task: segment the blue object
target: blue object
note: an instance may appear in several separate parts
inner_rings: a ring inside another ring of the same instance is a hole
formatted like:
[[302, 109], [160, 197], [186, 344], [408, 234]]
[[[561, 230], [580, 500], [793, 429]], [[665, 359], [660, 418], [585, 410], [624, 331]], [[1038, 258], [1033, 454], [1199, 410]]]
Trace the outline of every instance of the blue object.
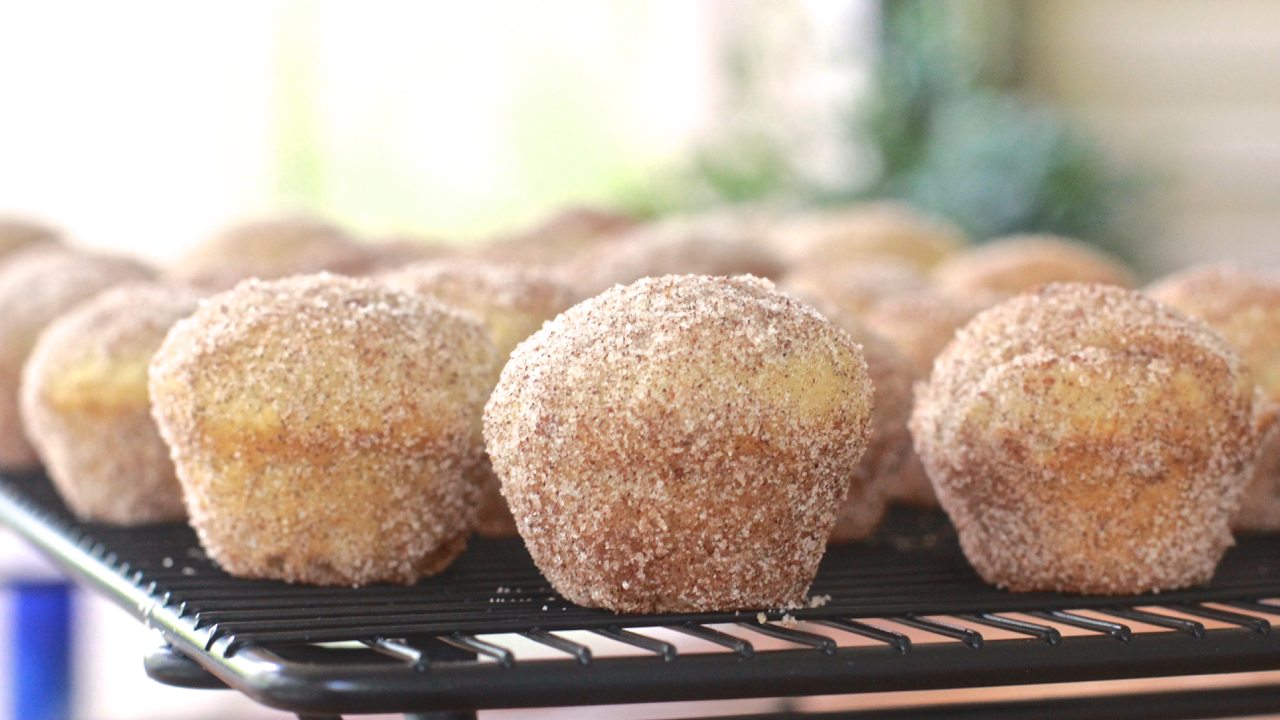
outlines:
[[11, 686], [13, 692], [10, 718], [26, 720], [64, 720], [71, 715], [70, 683], [71, 667], [71, 585], [58, 581], [41, 582], [19, 582], [11, 584], [12, 606]]

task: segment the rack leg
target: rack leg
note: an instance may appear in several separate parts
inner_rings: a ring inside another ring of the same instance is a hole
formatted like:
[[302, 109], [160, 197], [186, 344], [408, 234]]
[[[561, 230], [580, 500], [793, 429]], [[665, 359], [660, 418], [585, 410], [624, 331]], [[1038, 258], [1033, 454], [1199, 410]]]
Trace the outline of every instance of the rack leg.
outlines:
[[[424, 643], [427, 656], [433, 661], [446, 660], [474, 660], [476, 656], [474, 653], [437, 641]], [[476, 720], [476, 713], [472, 711], [435, 711], [423, 713], [409, 713], [404, 716], [405, 720]]]

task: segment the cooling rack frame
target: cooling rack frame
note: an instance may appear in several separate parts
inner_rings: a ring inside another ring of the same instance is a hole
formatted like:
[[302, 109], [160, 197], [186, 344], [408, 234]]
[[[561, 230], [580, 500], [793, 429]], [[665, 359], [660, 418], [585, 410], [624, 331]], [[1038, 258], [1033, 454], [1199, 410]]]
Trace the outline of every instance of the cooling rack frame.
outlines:
[[[11, 528], [81, 581], [110, 598], [163, 635], [166, 644], [145, 658], [147, 672], [160, 682], [187, 687], [230, 687], [268, 706], [311, 717], [369, 713], [471, 712], [478, 709], [857, 693], [1210, 674], [1280, 669], [1280, 637], [1271, 633], [1269, 619], [1280, 617], [1280, 572], [1280, 535], [1245, 536], [1209, 587], [1135, 599], [1005, 594], [981, 584], [964, 563], [943, 521], [927, 514], [899, 514], [890, 524], [898, 528], [867, 545], [841, 549], [826, 559], [814, 591], [833, 595], [820, 607], [732, 614], [627, 616], [575, 607], [554, 596], [515, 542], [478, 541], [449, 572], [412, 588], [319, 589], [229, 578], [202, 555], [190, 530], [181, 524], [129, 530], [79, 523], [66, 511], [43, 475], [0, 476], [0, 523]], [[567, 631], [585, 632], [636, 648], [635, 657], [593, 657], [584, 644], [564, 638]], [[558, 652], [564, 659], [523, 660], [489, 635], [517, 635]], [[721, 648], [721, 652], [684, 653], [648, 629], [656, 627]], [[1280, 711], [1280, 691], [1237, 692], [1254, 707]], [[985, 639], [980, 628], [992, 628], [1022, 639]], [[1056, 627], [1083, 627], [1089, 634], [1064, 638]], [[1196, 704], [1151, 703], [1156, 706], [1196, 713]], [[851, 647], [832, 638], [836, 635], [870, 641]], [[755, 646], [779, 641], [791, 649], [756, 650]], [[911, 633], [937, 638], [939, 642], [911, 642]]]

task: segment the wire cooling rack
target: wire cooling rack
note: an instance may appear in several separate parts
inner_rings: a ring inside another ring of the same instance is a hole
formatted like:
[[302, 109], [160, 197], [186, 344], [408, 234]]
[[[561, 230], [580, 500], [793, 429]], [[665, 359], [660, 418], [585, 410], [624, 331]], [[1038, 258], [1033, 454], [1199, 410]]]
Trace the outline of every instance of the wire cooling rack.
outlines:
[[[1205, 588], [1126, 598], [1004, 593], [983, 583], [965, 563], [945, 518], [935, 513], [894, 512], [880, 535], [869, 542], [831, 548], [812, 587], [813, 607], [704, 614], [621, 615], [575, 606], [553, 593], [518, 541], [476, 541], [446, 572], [410, 587], [323, 588], [230, 578], [205, 556], [188, 526], [175, 524], [126, 529], [79, 523], [68, 513], [43, 475], [0, 477], [0, 522], [12, 528], [67, 569], [162, 633], [167, 643], [146, 657], [145, 669], [158, 681], [189, 687], [232, 687], [267, 705], [309, 716], [369, 713], [466, 712], [488, 708], [856, 693], [1183, 675], [1280, 669], [1280, 643], [1269, 631], [1280, 607], [1280, 535], [1247, 535], [1228, 553], [1213, 583]], [[1269, 688], [1196, 703], [1144, 702], [1148, 717], [1207, 717], [1224, 708], [1280, 709], [1280, 693]], [[1045, 705], [1031, 704], [1026, 712], [1049, 718]]]

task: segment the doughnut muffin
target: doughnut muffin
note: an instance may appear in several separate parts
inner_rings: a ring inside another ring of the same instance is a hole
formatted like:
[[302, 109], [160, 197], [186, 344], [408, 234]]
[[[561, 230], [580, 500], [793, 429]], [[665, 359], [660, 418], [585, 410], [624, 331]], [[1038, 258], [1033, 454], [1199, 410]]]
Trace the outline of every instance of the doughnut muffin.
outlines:
[[572, 305], [578, 298], [568, 285], [557, 275], [548, 270], [495, 263], [465, 258], [452, 258], [415, 263], [382, 275], [381, 279], [391, 286], [425, 295], [445, 304], [474, 314], [488, 330], [501, 358], [505, 360], [519, 343], [538, 330], [544, 323]]
[[582, 206], [564, 208], [534, 226], [494, 240], [478, 251], [481, 258], [497, 262], [547, 268], [556, 268], [576, 260], [580, 255], [612, 240], [615, 236], [636, 226], [638, 221], [627, 214], [603, 208]]
[[564, 268], [565, 277], [582, 296], [589, 297], [618, 284], [627, 284], [642, 278], [686, 273], [719, 276], [750, 274], [771, 278], [781, 277], [785, 267], [782, 259], [768, 247], [762, 238], [744, 231], [742, 227], [713, 216], [695, 217], [669, 219], [636, 228], [583, 254]]
[[1149, 295], [1204, 322], [1217, 332], [1241, 354], [1255, 382], [1269, 401], [1258, 419], [1266, 437], [1263, 454], [1234, 525], [1241, 530], [1280, 530], [1280, 427], [1275, 427], [1277, 411], [1280, 407], [1280, 277], [1247, 270], [1237, 266], [1224, 264], [1194, 267], [1164, 279], [1147, 289]]
[[[888, 340], [906, 361], [914, 378], [920, 379], [929, 377], [935, 359], [955, 336], [955, 332], [985, 307], [977, 302], [950, 297], [930, 287], [925, 287], [914, 291], [896, 293], [880, 300], [861, 313], [861, 320], [869, 330]], [[914, 450], [910, 451], [886, 489], [891, 502], [935, 509], [938, 504], [932, 485]]]
[[339, 227], [315, 218], [304, 216], [284, 216], [253, 220], [230, 226], [191, 249], [168, 268], [168, 276], [176, 282], [211, 291], [222, 291], [247, 278], [272, 279], [293, 275], [326, 271], [348, 274], [361, 274], [375, 261], [364, 247]]
[[[983, 307], [978, 304], [949, 297], [932, 288], [923, 275], [909, 266], [896, 261], [871, 260], [834, 266], [819, 271], [801, 270], [788, 274], [783, 286], [787, 291], [813, 304], [858, 339], [869, 334], [881, 343], [888, 342], [887, 352], [866, 354], [874, 377], [877, 373], [877, 357], [896, 365], [892, 378], [877, 377], [877, 415], [887, 422], [898, 422], [896, 413], [885, 408], [897, 408], [898, 385], [905, 382], [907, 387], [905, 404], [909, 412], [911, 383], [928, 375], [935, 357], [946, 345], [957, 330]], [[907, 440], [903, 458], [877, 475], [882, 492], [893, 502], [928, 507], [938, 507], [930, 482]], [[887, 381], [893, 389], [881, 394], [881, 388]], [[862, 535], [857, 534], [834, 539], [851, 539]], [[904, 434], [906, 416], [900, 418]]]
[[850, 263], [862, 263], [872, 259], [896, 260], [925, 271], [965, 245], [967, 240], [962, 230], [944, 220], [926, 215], [904, 204], [888, 201], [879, 201], [808, 213], [778, 223], [773, 231], [773, 245], [790, 249], [788, 255], [798, 268], [827, 267]]
[[[575, 293], [551, 271], [534, 267], [503, 265], [468, 259], [448, 259], [414, 264], [383, 276], [383, 280], [392, 286], [426, 295], [453, 307], [472, 313], [484, 324], [503, 364], [517, 345], [540, 328], [544, 323], [572, 305], [577, 299]], [[514, 521], [500, 492], [499, 483], [487, 460], [476, 467], [475, 480], [482, 487], [482, 500], [476, 526], [477, 533], [492, 537], [514, 536], [516, 532]]]
[[359, 585], [381, 581], [410, 583], [445, 568], [464, 548], [474, 520], [479, 494], [468, 476], [482, 456], [479, 416], [497, 368], [497, 353], [479, 321], [415, 294], [372, 281], [322, 274], [271, 281], [250, 280], [206, 301], [194, 315], [174, 325], [150, 364], [149, 385], [157, 426], [171, 451], [192, 524], [208, 554], [232, 575], [328, 585]]
[[57, 252], [26, 251], [0, 265], [0, 323], [0, 417], [0, 469], [14, 471], [33, 469], [39, 465], [39, 457], [26, 436], [21, 416], [19, 394], [23, 367], [40, 333], [55, 319], [81, 302], [113, 286], [127, 282], [149, 280], [152, 271], [138, 262], [113, 256], [66, 250]]
[[1132, 288], [1137, 284], [1133, 273], [1119, 260], [1073, 239], [1047, 234], [1031, 234], [999, 238], [952, 255], [933, 269], [933, 278], [942, 290], [958, 297], [995, 302], [1051, 282], [1097, 283]]
[[200, 296], [192, 290], [148, 283], [131, 283], [103, 292], [59, 317], [40, 336], [24, 370], [21, 407], [27, 431], [53, 482], [69, 508], [83, 520], [129, 525], [185, 519], [182, 495], [168, 452], [151, 419], [147, 382], [147, 364], [172, 325], [195, 311]]
[[862, 321], [869, 329], [890, 341], [911, 364], [917, 377], [926, 377], [932, 369], [935, 358], [953, 339], [957, 330], [988, 306], [982, 303], [951, 297], [929, 286], [915, 291], [895, 293], [876, 302], [860, 314]]
[[853, 317], [829, 312], [824, 314], [844, 330], [861, 346], [873, 388], [873, 407], [866, 451], [853, 470], [848, 493], [837, 514], [837, 520], [830, 537], [834, 543], [868, 538], [880, 524], [891, 492], [901, 482], [900, 475], [911, 452], [911, 440], [907, 425], [912, 405], [912, 387], [915, 377], [904, 357], [886, 340], [869, 330]]
[[929, 287], [928, 279], [910, 264], [895, 260], [871, 259], [865, 262], [845, 263], [828, 266], [814, 265], [795, 269], [787, 273], [779, 284], [789, 294], [820, 307], [828, 306], [843, 314], [855, 317], [861, 316], [883, 301], [893, 297], [927, 291]]
[[966, 558], [986, 581], [1011, 590], [1122, 594], [1176, 589], [1209, 581], [1231, 538], [1229, 524], [1257, 460], [1260, 439], [1255, 420], [1257, 393], [1238, 355], [1212, 330], [1137, 292], [1104, 285], [1051, 284], [987, 310], [965, 326], [937, 360], [930, 381], [919, 386], [911, 424], [916, 449], [957, 532]]
[[364, 244], [363, 249], [367, 257], [362, 275], [374, 275], [391, 272], [415, 263], [452, 257], [459, 253], [459, 249], [442, 241], [404, 236], [398, 236]]
[[61, 233], [53, 228], [31, 221], [14, 217], [0, 217], [0, 264], [6, 259], [21, 251], [40, 246], [61, 246], [62, 238]]
[[536, 564], [560, 594], [576, 603], [623, 612], [703, 611], [790, 606], [803, 600], [849, 485], [849, 469], [858, 463], [866, 446], [873, 397], [866, 364], [856, 343], [813, 309], [775, 291], [768, 282], [749, 277], [666, 276], [611, 289], [564, 312], [515, 349], [485, 410], [486, 445], [519, 531]]

